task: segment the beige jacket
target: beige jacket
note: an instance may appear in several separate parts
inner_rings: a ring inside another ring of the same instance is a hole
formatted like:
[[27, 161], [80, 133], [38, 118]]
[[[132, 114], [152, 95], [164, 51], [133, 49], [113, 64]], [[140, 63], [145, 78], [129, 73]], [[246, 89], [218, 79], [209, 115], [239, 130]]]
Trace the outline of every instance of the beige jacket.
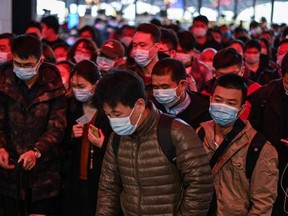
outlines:
[[[250, 180], [246, 178], [246, 173], [245, 169], [246, 165], [246, 158], [248, 147], [256, 132], [252, 127], [248, 121], [245, 121], [246, 127], [235, 137], [225, 153], [222, 156], [212, 170], [212, 174], [214, 178], [214, 183], [217, 196], [217, 216], [250, 216], [254, 215], [269, 216], [271, 215], [272, 208], [277, 196], [278, 167], [278, 156], [276, 150], [270, 143], [266, 143], [262, 149]], [[201, 124], [201, 125], [205, 130], [205, 138], [210, 137], [214, 137], [214, 121], [209, 121]], [[215, 151], [216, 147], [213, 141], [208, 141], [204, 138], [204, 148], [211, 158]]]

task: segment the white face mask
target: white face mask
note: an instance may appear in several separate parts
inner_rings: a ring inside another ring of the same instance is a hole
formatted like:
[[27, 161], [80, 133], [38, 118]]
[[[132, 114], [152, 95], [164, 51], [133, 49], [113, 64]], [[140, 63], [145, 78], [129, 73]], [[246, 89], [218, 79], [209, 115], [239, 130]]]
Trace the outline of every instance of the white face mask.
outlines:
[[72, 88], [73, 90], [74, 95], [77, 101], [78, 100], [80, 102], [85, 102], [91, 99], [94, 93], [91, 92], [91, 88], [90, 90], [88, 89], [84, 89]]
[[175, 58], [182, 62], [185, 66], [190, 64], [192, 57], [190, 54], [182, 53], [176, 53], [176, 54]]
[[75, 52], [74, 58], [76, 63], [80, 63], [78, 62], [85, 60], [90, 60], [90, 56], [82, 54], [81, 52]]
[[153, 47], [151, 49], [147, 50], [140, 49], [136, 49], [133, 54], [134, 55], [134, 59], [137, 64], [141, 67], [144, 67], [148, 65], [152, 60], [156, 54], [155, 52], [155, 55], [151, 58], [149, 58], [149, 55], [150, 51]]
[[207, 29], [206, 28], [198, 27], [193, 27], [193, 31], [192, 29], [194, 35], [196, 36], [194, 37], [204, 37], [206, 35], [207, 31]]
[[131, 116], [134, 111], [135, 107], [134, 105], [134, 107], [131, 111], [130, 115], [126, 117], [118, 118], [110, 118], [108, 115], [108, 118], [110, 122], [111, 127], [116, 134], [121, 135], [131, 135], [136, 129], [141, 118], [142, 114], [141, 112], [140, 114], [137, 121], [135, 125], [132, 125], [130, 119]]
[[247, 63], [249, 64], [253, 64], [257, 63], [260, 59], [260, 55], [258, 54], [244, 54], [244, 58]]
[[100, 70], [107, 71], [111, 69], [112, 69], [115, 64], [115, 62], [114, 61], [104, 57], [100, 56], [99, 57], [98, 55], [97, 60], [96, 62]]
[[8, 61], [8, 54], [10, 53], [4, 52], [0, 52], [0, 63], [2, 63]]
[[178, 87], [174, 88], [168, 89], [153, 89], [153, 95], [157, 101], [166, 107], [169, 108], [176, 104], [180, 99], [180, 96], [177, 96], [176, 90]]

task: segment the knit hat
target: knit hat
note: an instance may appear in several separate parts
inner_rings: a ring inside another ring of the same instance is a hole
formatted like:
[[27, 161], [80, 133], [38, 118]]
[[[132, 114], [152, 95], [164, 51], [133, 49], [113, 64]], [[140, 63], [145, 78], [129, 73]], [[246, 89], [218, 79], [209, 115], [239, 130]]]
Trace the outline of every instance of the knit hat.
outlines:
[[101, 52], [109, 57], [115, 58], [116, 57], [124, 57], [125, 53], [125, 50], [122, 44], [118, 41], [113, 39], [109, 39], [102, 44], [101, 48]]

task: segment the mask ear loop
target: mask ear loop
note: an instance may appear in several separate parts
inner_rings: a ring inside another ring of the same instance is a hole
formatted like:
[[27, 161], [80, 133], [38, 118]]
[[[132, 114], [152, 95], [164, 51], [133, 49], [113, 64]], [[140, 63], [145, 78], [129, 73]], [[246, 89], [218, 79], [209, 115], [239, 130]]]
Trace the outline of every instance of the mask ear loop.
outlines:
[[283, 182], [284, 174], [286, 173], [288, 165], [288, 163], [287, 163], [284, 170], [283, 171], [282, 176], [281, 174], [281, 179], [280, 183], [282, 191], [284, 192], [285, 196], [283, 207], [284, 212], [287, 213], [288, 213], [288, 209], [286, 209], [286, 205], [288, 196], [288, 188], [286, 188], [286, 191], [283, 184], [284, 180]]

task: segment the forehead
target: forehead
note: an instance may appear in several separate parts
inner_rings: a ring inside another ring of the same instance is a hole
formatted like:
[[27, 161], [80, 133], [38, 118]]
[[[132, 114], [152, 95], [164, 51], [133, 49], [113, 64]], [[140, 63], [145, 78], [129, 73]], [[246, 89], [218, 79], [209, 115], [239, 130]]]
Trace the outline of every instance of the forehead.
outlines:
[[71, 82], [75, 84], [79, 84], [86, 85], [92, 84], [91, 83], [81, 76], [77, 74], [73, 75], [71, 78]]
[[133, 43], [138, 43], [142, 42], [149, 43], [153, 43], [152, 35], [148, 33], [140, 32], [136, 32], [134, 35], [133, 39]]
[[222, 68], [220, 68], [216, 70], [216, 73], [221, 74], [228, 74], [237, 73], [240, 69], [241, 68], [237, 65], [233, 65], [228, 67]]
[[204, 27], [205, 26], [206, 28], [206, 24], [204, 22], [200, 21], [194, 21], [193, 24], [193, 26], [200, 26]]
[[171, 78], [171, 74], [169, 73], [170, 74], [161, 75], [161, 76], [153, 74], [152, 73], [151, 79], [152, 77], [152, 84], [157, 85], [165, 84], [176, 83], [174, 82], [173, 82]]
[[255, 47], [250, 47], [246, 49], [245, 52], [259, 52], [259, 50]]
[[118, 102], [114, 108], [113, 108], [106, 103], [103, 104], [103, 109], [106, 114], [109, 115], [112, 113], [126, 113], [126, 112], [131, 110], [132, 109], [128, 106], [123, 105], [121, 102]]
[[9, 46], [10, 47], [9, 43], [9, 39], [3, 38], [5, 39], [0, 39], [0, 46]]
[[242, 99], [242, 91], [238, 89], [225, 88], [221, 86], [217, 86], [215, 89], [213, 94], [212, 97], [213, 98], [219, 97], [226, 101], [230, 100], [238, 101], [240, 103]]
[[34, 33], [38, 34], [42, 32], [36, 27], [29, 27], [26, 31], [25, 33], [27, 34], [30, 33]]
[[161, 42], [159, 45], [159, 50], [161, 51], [165, 50], [165, 51], [170, 49], [168, 45], [169, 44], [163, 43]]
[[37, 60], [34, 56], [30, 56], [26, 59], [22, 59], [18, 56], [17, 55], [13, 55], [13, 61], [20, 63], [33, 63], [37, 62], [38, 58]]

